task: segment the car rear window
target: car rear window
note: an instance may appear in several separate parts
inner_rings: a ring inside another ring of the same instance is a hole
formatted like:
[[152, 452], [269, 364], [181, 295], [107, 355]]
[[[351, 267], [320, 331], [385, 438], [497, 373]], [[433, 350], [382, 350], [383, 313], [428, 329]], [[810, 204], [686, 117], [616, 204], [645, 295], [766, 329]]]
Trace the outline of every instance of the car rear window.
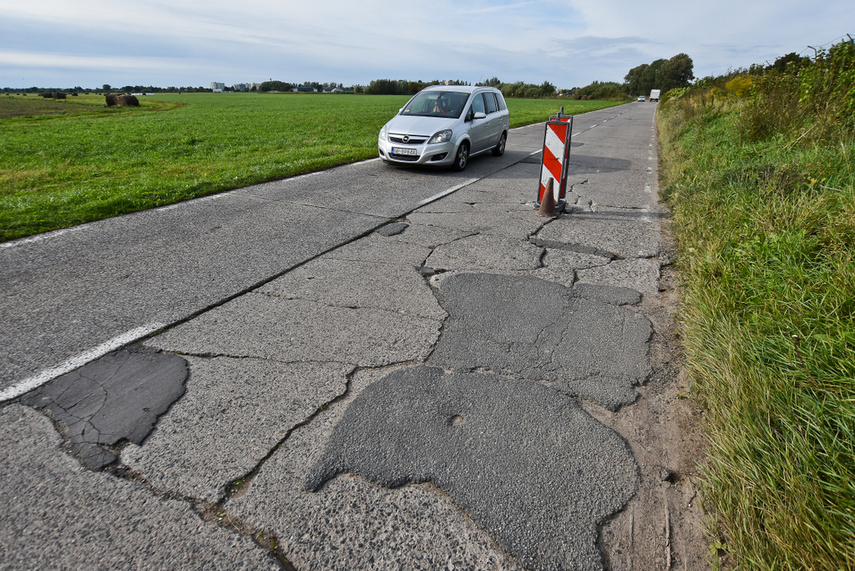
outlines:
[[483, 93], [486, 104], [487, 114], [495, 113], [498, 109], [498, 105], [495, 94], [491, 92]]
[[502, 95], [497, 93], [497, 97], [499, 105], [499, 109], [502, 110], [506, 110], [507, 108], [505, 101]]

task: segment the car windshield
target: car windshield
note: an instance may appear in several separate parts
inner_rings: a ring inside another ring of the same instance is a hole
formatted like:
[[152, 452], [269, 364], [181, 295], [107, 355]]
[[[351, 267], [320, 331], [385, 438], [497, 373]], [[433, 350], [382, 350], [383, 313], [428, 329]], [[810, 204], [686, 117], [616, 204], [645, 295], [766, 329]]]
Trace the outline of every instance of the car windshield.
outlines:
[[401, 115], [442, 117], [453, 118], [459, 118], [469, 97], [469, 93], [450, 91], [427, 91], [418, 93], [401, 111]]

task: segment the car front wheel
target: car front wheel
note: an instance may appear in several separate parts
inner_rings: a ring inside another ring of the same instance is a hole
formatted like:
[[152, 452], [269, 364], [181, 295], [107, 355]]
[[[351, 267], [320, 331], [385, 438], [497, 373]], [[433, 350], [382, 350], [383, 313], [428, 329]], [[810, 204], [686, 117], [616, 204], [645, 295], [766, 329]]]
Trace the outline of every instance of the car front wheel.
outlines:
[[467, 142], [462, 142], [458, 148], [452, 168], [456, 171], [463, 171], [467, 165], [469, 156], [469, 147]]

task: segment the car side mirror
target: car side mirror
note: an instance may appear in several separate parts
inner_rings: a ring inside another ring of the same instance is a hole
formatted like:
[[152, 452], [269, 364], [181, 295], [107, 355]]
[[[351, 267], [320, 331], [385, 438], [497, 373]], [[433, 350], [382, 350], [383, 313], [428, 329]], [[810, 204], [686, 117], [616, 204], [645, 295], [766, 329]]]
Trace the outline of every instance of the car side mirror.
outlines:
[[474, 115], [474, 119], [482, 119], [486, 118], [487, 115], [485, 113], [481, 112], [476, 112]]

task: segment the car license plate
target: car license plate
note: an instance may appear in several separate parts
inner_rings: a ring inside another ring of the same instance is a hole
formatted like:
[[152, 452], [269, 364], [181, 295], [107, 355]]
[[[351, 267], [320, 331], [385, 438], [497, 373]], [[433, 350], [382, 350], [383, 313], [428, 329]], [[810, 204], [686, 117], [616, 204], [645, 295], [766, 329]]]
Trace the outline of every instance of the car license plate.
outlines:
[[413, 148], [409, 148], [393, 147], [392, 152], [393, 154], [406, 155], [410, 155], [414, 156], [418, 154], [418, 150]]

